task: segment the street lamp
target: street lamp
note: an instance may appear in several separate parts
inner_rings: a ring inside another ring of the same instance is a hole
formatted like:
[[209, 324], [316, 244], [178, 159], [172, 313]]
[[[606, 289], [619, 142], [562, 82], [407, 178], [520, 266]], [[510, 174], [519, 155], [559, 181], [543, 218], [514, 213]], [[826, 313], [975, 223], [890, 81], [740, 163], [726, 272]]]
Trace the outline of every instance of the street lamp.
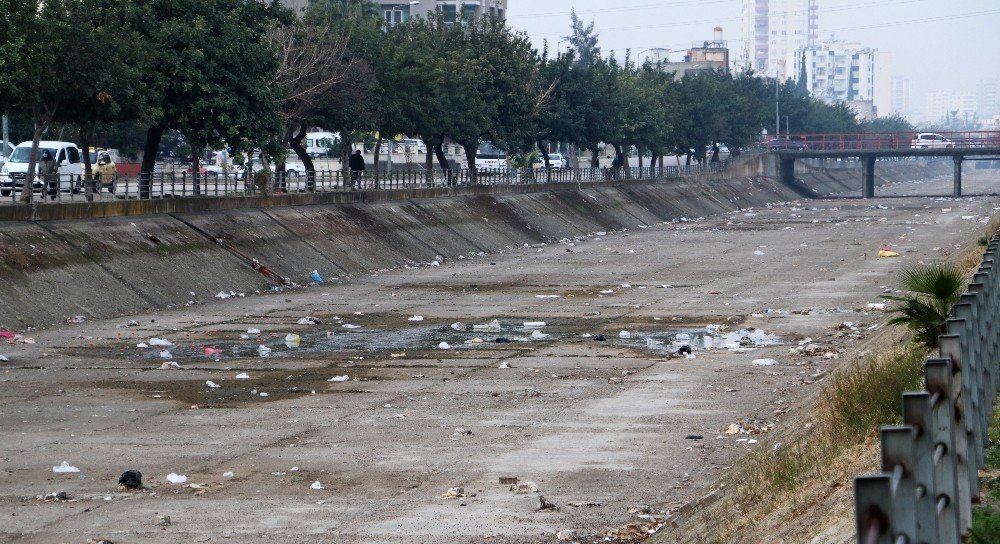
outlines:
[[403, 10], [398, 8], [415, 6], [420, 4], [420, 0], [414, 0], [407, 3], [403, 4], [394, 5], [389, 7], [390, 19], [390, 24], [396, 24], [394, 13], [399, 12], [400, 14], [400, 18], [399, 23], [403, 22], [402, 18]]

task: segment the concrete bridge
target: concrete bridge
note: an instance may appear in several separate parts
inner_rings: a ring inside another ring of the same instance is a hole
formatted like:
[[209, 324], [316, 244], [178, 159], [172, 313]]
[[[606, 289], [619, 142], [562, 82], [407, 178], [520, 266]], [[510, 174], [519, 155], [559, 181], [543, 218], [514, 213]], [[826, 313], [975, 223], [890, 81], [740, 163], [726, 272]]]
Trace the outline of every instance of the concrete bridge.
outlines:
[[882, 133], [793, 135], [769, 141], [770, 152], [776, 157], [780, 179], [786, 183], [795, 183], [795, 162], [799, 159], [821, 158], [826, 159], [858, 159], [862, 165], [862, 194], [864, 198], [874, 198], [876, 161], [881, 159], [917, 157], [931, 158], [936, 157], [951, 158], [954, 164], [953, 196], [958, 197], [962, 195], [962, 168], [965, 161], [1000, 160], [1000, 131], [978, 131], [953, 133], [933, 133], [934, 139], [924, 140], [921, 135], [928, 135], [932, 133]]

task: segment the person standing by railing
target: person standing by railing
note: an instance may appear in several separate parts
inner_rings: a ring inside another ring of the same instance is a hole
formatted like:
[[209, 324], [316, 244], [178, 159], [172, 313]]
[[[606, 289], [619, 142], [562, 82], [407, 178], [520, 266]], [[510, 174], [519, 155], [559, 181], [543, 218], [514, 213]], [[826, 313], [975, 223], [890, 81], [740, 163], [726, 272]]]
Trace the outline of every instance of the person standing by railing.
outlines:
[[361, 150], [356, 150], [355, 153], [350, 156], [349, 161], [349, 167], [351, 178], [351, 185], [350, 190], [354, 190], [360, 186], [360, 180], [365, 168], [365, 163]]
[[[56, 199], [59, 190], [58, 165], [49, 150], [43, 152], [41, 163], [39, 163], [39, 174], [42, 179], [43, 185], [47, 188], [47, 193], [53, 201]], [[25, 187], [24, 190], [31, 191], [32, 187]]]

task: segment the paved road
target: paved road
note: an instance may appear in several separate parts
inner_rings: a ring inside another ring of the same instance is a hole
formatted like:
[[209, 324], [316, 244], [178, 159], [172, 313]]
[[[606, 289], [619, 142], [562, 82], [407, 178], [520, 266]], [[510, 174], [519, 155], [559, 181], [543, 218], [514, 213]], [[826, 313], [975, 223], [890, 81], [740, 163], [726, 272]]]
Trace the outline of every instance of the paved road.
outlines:
[[[766, 435], [725, 435], [730, 424], [782, 427], [783, 412], [822, 383], [822, 377], [859, 347], [886, 316], [865, 306], [876, 302], [901, 265], [946, 257], [979, 230], [997, 199], [890, 198], [881, 200], [810, 201], [644, 228], [368, 276], [291, 292], [215, 301], [174, 311], [25, 332], [36, 344], [0, 345], [9, 362], [0, 362], [0, 542], [81, 542], [91, 536], [117, 542], [370, 542], [375, 543], [552, 542], [560, 529], [576, 529], [586, 542], [602, 537], [606, 529], [637, 521], [631, 505], [668, 511], [704, 494], [713, 480]], [[673, 358], [655, 343], [678, 331], [701, 332], [709, 324], [722, 328], [714, 336], [753, 326], [782, 338], [785, 344], [740, 351], [694, 349], [695, 359]], [[789, 356], [789, 348], [808, 336], [839, 358]], [[141, 469], [148, 488], [140, 493], [116, 489], [118, 474], [129, 468]], [[499, 319], [503, 331], [456, 332], [451, 323], [483, 324]], [[539, 492], [513, 493], [500, 476], [533, 482]], [[889, 188], [885, 192], [927, 191], [950, 180]], [[903, 257], [878, 261], [874, 256], [882, 243], [892, 244]], [[65, 490], [75, 502], [43, 502], [41, 495]], [[168, 473], [182, 474], [199, 489], [167, 483]], [[521, 326], [526, 321], [546, 321], [539, 339]], [[82, 472], [55, 475], [51, 468], [65, 460]], [[154, 337], [170, 339], [176, 346], [137, 348]], [[297, 349], [283, 344], [289, 331], [303, 336]], [[171, 515], [173, 526], [154, 526], [155, 513]], [[559, 508], [537, 513], [540, 494]], [[463, 487], [466, 498], [440, 498], [454, 487]], [[835, 329], [846, 320], [857, 324], [859, 333]], [[274, 349], [266, 359], [257, 355], [259, 341]], [[777, 366], [754, 366], [752, 360], [776, 358]], [[303, 316], [316, 316], [323, 324], [298, 325]], [[205, 346], [224, 350], [221, 356], [204, 357]], [[993, 181], [971, 175], [973, 188]], [[159, 370], [169, 360], [183, 368]]]

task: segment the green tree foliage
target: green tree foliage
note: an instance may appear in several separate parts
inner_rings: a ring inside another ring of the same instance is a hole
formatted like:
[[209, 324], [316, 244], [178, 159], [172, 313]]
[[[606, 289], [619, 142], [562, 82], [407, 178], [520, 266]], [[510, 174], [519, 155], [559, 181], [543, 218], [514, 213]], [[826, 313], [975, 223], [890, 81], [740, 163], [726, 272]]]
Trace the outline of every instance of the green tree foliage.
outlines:
[[965, 284], [965, 277], [955, 265], [938, 263], [927, 265], [916, 265], [905, 268], [899, 273], [899, 285], [910, 294], [900, 297], [886, 297], [901, 303], [891, 311], [898, 315], [889, 321], [890, 324], [905, 325], [914, 331], [916, 340], [930, 349], [938, 348], [938, 336], [944, 333], [944, 326], [953, 305], [957, 302]]
[[271, 3], [224, 0], [205, 2], [198, 0], [163, 0], [151, 4], [144, 37], [154, 55], [151, 61], [156, 68], [145, 72], [146, 86], [156, 97], [143, 115], [150, 126], [145, 149], [143, 172], [151, 172], [163, 132], [168, 129], [180, 130], [193, 149], [192, 158], [193, 171], [197, 173], [199, 152], [210, 146], [221, 146], [224, 142], [244, 151], [266, 146], [280, 130], [277, 114], [280, 92], [275, 78], [278, 64], [274, 46], [265, 36], [273, 24], [289, 20], [290, 13], [275, 2]]
[[861, 124], [861, 129], [865, 132], [907, 132], [914, 131], [915, 127], [898, 113], [895, 113], [887, 117], [877, 117]]
[[588, 25], [578, 18], [574, 8], [571, 12], [571, 34], [568, 36], [563, 36], [562, 39], [568, 41], [571, 47], [575, 52], [577, 65], [583, 68], [589, 67], [600, 55], [600, 49], [598, 46], [598, 35], [594, 30], [594, 23], [592, 20]]

